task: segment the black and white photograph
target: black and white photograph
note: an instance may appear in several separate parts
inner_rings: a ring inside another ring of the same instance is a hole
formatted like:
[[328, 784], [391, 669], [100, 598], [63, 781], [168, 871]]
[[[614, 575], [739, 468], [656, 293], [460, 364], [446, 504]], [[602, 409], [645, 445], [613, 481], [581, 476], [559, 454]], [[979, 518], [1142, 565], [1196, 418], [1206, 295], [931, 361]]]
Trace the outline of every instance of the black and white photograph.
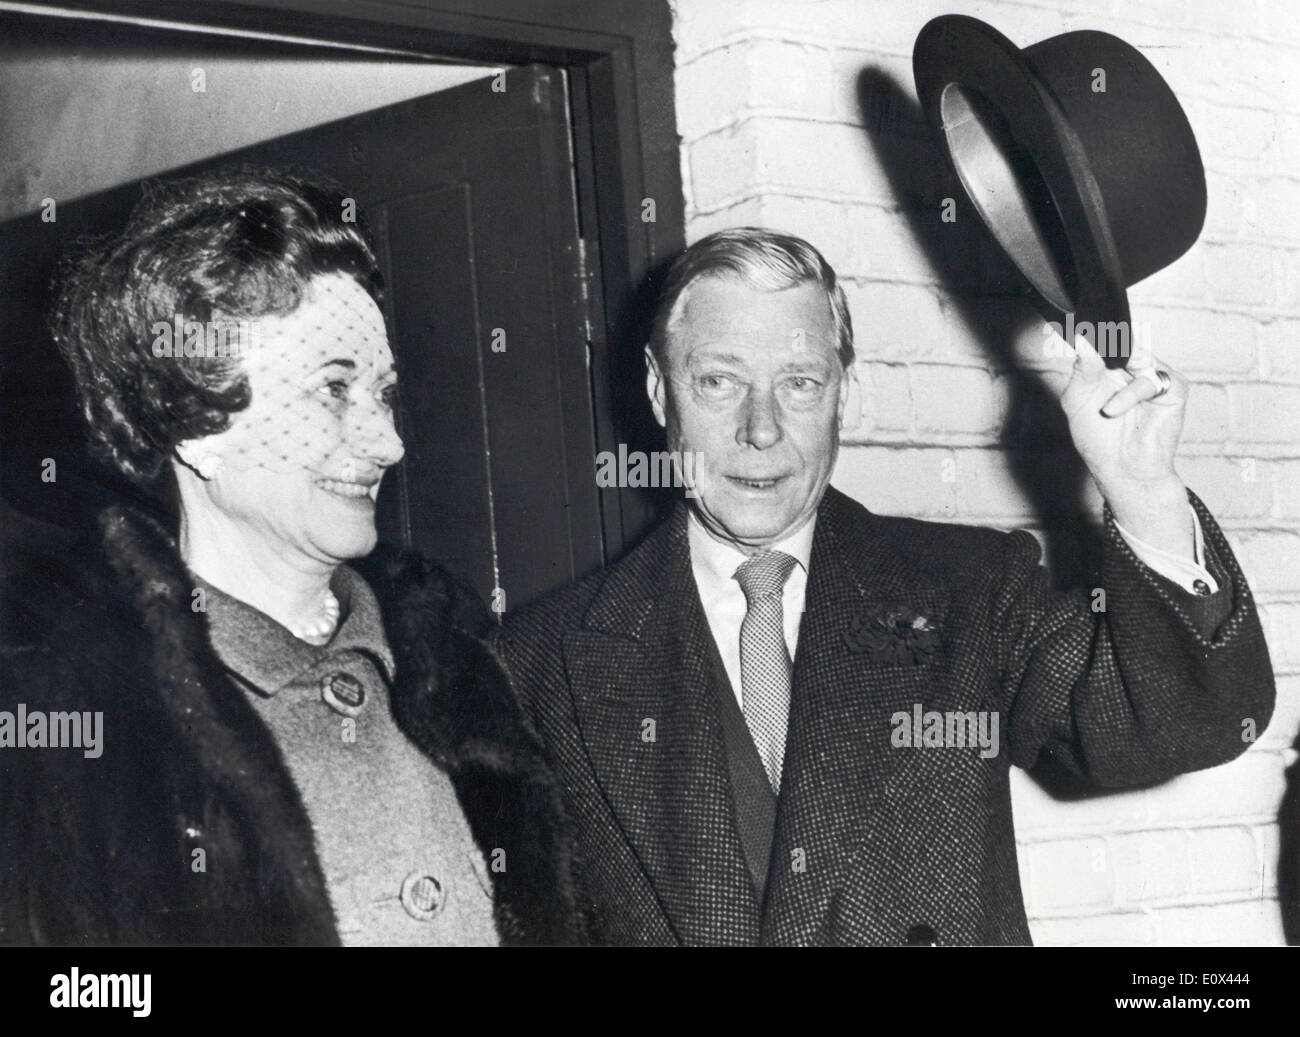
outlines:
[[[1101, 1006], [1225, 1011], [1266, 1001], [1243, 950], [1300, 945], [1300, 14], [1289, 0], [122, 0], [0, 3], [0, 945], [39, 968], [4, 992], [50, 1008], [104, 1008], [162, 1019], [164, 949], [225, 948], [212, 962], [225, 975], [299, 968], [312, 947], [402, 948], [388, 960], [417, 977], [423, 948], [1032, 947], [1029, 968], [1051, 969], [1064, 948], [1105, 948], [1114, 978], [1090, 980]], [[345, 953], [314, 960], [328, 984], [375, 959]], [[880, 980], [913, 963], [873, 956]], [[231, 948], [280, 948], [254, 966]]]

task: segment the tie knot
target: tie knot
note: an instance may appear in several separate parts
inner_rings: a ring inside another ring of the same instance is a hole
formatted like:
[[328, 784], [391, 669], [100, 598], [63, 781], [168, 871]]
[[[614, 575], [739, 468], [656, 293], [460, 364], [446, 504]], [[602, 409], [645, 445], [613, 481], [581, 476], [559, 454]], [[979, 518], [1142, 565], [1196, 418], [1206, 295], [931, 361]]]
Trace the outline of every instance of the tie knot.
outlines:
[[752, 605], [756, 601], [781, 590], [797, 562], [793, 556], [779, 551], [768, 551], [750, 557], [738, 568], [734, 574], [746, 598], [747, 604]]

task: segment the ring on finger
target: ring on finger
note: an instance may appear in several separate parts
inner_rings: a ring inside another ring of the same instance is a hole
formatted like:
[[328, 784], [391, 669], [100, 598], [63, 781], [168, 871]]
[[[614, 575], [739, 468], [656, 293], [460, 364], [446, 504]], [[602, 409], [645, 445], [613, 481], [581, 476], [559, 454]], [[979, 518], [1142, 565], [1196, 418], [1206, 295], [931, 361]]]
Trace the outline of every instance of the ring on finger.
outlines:
[[1157, 399], [1168, 393], [1172, 385], [1172, 378], [1168, 372], [1154, 367], [1142, 368], [1132, 374], [1136, 377], [1143, 377], [1155, 383], [1158, 391], [1148, 399]]

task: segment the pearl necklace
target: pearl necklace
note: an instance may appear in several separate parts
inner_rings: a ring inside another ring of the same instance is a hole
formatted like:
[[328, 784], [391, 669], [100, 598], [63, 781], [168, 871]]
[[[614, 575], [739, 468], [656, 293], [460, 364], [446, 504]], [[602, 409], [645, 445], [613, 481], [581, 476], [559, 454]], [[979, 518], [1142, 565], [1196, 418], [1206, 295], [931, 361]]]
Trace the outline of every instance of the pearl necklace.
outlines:
[[333, 633], [337, 625], [340, 614], [340, 605], [335, 595], [327, 587], [322, 600], [323, 615], [319, 619], [288, 628], [291, 634], [298, 639], [312, 643], [325, 643]]

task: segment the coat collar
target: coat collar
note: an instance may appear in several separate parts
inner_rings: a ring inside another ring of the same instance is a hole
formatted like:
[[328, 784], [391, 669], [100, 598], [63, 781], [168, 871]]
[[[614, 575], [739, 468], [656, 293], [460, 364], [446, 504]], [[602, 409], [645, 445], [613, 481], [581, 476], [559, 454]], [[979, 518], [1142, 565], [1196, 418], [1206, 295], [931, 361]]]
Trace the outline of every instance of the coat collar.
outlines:
[[[571, 868], [573, 839], [539, 741], [526, 724], [507, 681], [479, 640], [489, 621], [471, 591], [417, 554], [381, 547], [356, 568], [374, 593], [396, 669], [391, 698], [397, 724], [433, 761], [448, 771], [479, 847], [490, 862], [494, 851], [506, 851], [507, 869], [492, 869], [498, 930], [507, 943], [570, 943], [581, 939]], [[303, 943], [338, 942], [306, 812], [267, 730], [243, 695], [233, 694], [201, 618], [191, 608], [193, 585], [171, 537], [154, 521], [133, 509], [111, 506], [100, 515], [105, 556], [123, 595], [151, 639], [156, 691], [208, 776], [245, 802], [257, 832], [266, 835], [263, 851], [291, 876], [304, 913], [321, 909], [328, 928], [303, 934]]]
[[364, 580], [347, 565], [339, 565], [331, 580], [331, 588], [342, 608], [337, 630], [326, 645], [316, 646], [299, 639], [274, 619], [190, 573], [197, 588], [205, 592], [208, 637], [229, 670], [240, 680], [251, 686], [258, 694], [269, 697], [306, 672], [320, 667], [324, 658], [357, 651], [371, 661], [389, 684], [394, 680], [395, 664], [385, 639], [378, 602]]

